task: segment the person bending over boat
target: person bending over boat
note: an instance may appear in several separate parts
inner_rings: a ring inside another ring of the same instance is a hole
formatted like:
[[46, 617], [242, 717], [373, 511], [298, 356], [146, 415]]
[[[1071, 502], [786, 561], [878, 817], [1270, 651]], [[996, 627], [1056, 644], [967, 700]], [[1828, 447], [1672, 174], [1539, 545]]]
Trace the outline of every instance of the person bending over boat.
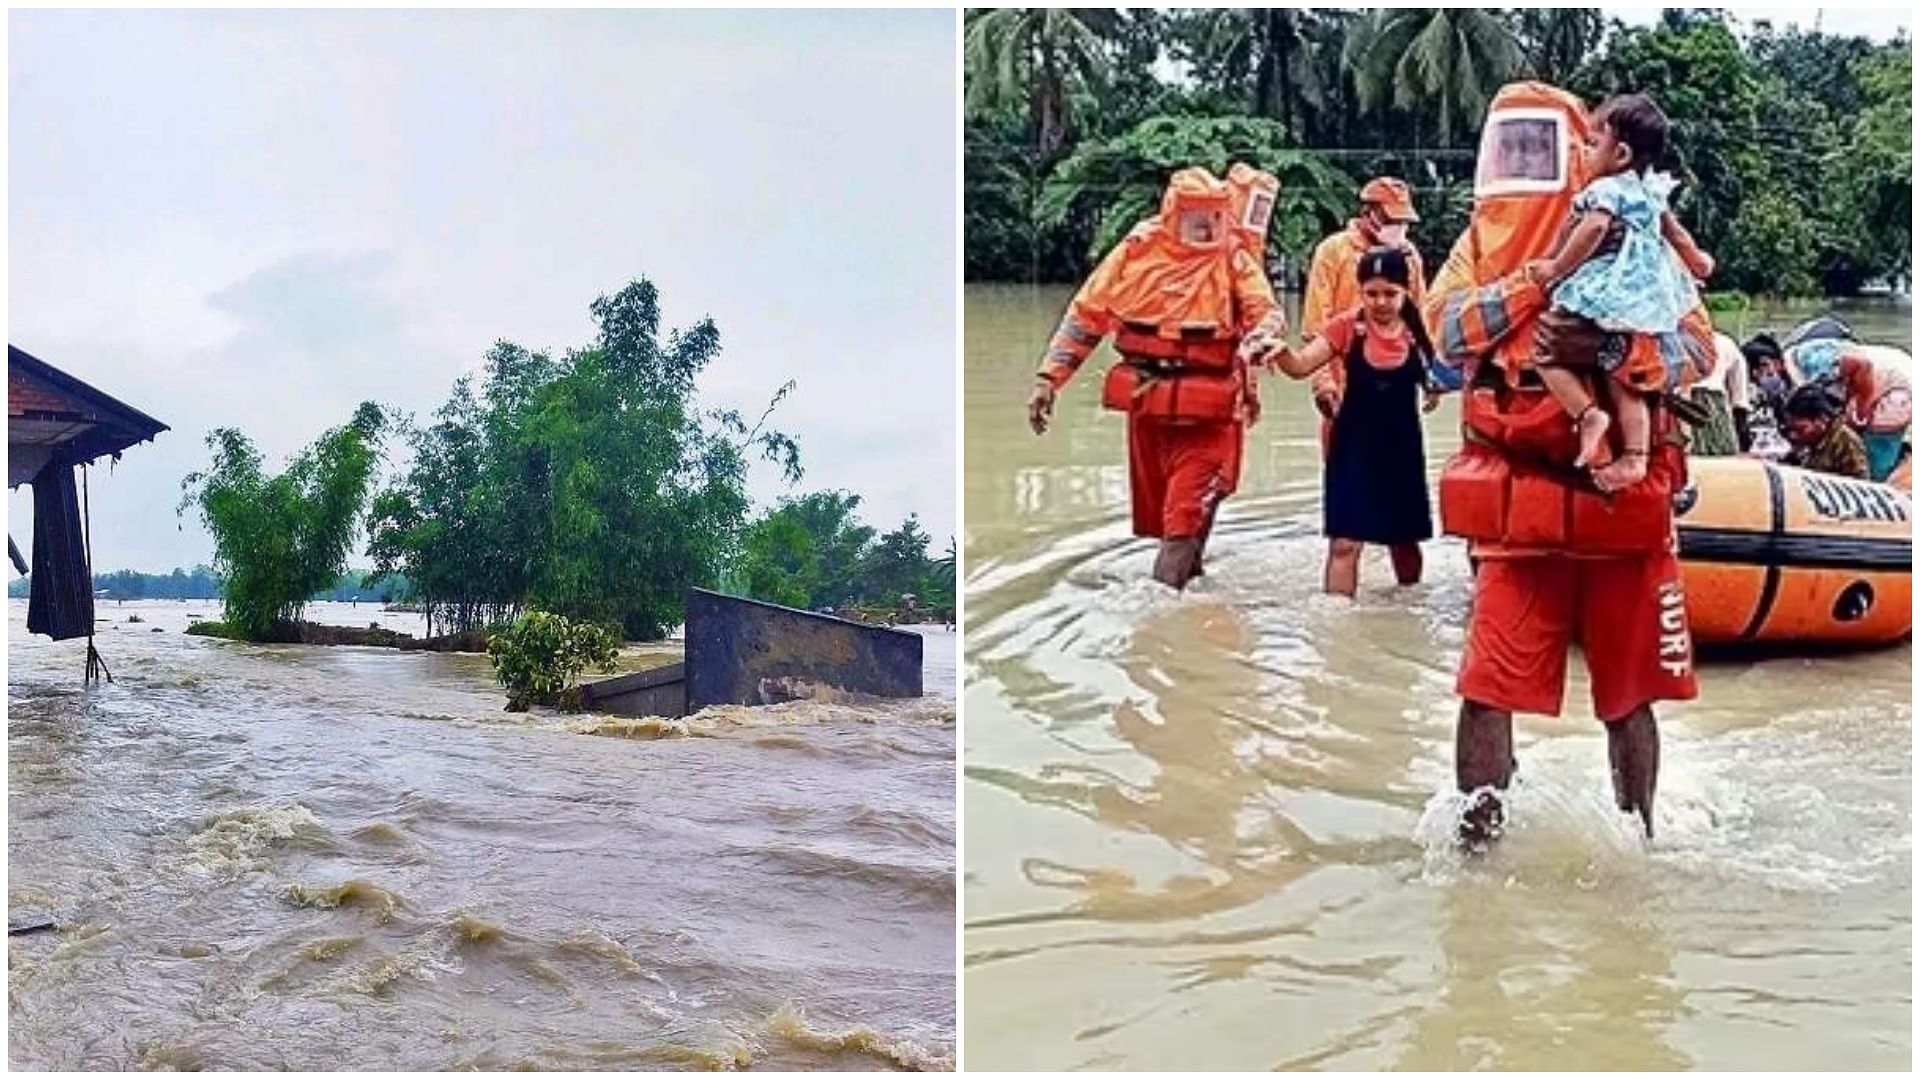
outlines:
[[1870, 478], [1868, 453], [1862, 439], [1842, 418], [1843, 406], [1824, 385], [1808, 383], [1793, 392], [1784, 406], [1786, 438], [1793, 447], [1786, 460], [1787, 464], [1817, 472], [1865, 480]]
[[1182, 590], [1197, 573], [1219, 503], [1237, 488], [1245, 428], [1259, 417], [1256, 387], [1236, 351], [1242, 337], [1260, 325], [1284, 333], [1284, 319], [1249, 236], [1256, 232], [1263, 240], [1278, 181], [1255, 169], [1235, 170], [1232, 185], [1197, 167], [1174, 173], [1157, 216], [1141, 222], [1105, 257], [1073, 298], [1050, 342], [1026, 410], [1035, 434], [1046, 432], [1057, 396], [1102, 339], [1111, 335], [1121, 359], [1107, 373], [1102, 396], [1105, 407], [1126, 413], [1133, 532], [1160, 540], [1153, 576], [1167, 586]]
[[1326, 593], [1351, 597], [1355, 594], [1364, 544], [1386, 544], [1400, 585], [1417, 584], [1423, 571], [1420, 543], [1434, 535], [1426, 478], [1420, 399], [1435, 352], [1411, 293], [1413, 258], [1402, 248], [1381, 246], [1365, 251], [1353, 269], [1361, 303], [1326, 320], [1317, 335], [1296, 351], [1266, 334], [1251, 334], [1241, 346], [1243, 360], [1267, 363], [1297, 380], [1318, 373], [1333, 363], [1343, 368], [1342, 391], [1333, 415], [1323, 478], [1324, 532], [1330, 540], [1323, 579]]

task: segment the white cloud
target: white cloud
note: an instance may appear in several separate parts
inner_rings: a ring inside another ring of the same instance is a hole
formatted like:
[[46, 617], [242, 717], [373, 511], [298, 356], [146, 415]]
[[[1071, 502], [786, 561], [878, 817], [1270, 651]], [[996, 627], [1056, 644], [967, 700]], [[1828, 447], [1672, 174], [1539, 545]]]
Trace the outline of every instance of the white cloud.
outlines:
[[[199, 440], [213, 426], [241, 426], [274, 458], [299, 447], [369, 396], [426, 415], [496, 339], [559, 349], [590, 340], [590, 301], [644, 275], [660, 287], [667, 326], [714, 317], [725, 349], [702, 386], [707, 403], [754, 411], [789, 377], [800, 385], [775, 422], [799, 438], [808, 472], [804, 487], [860, 491], [880, 528], [916, 511], [937, 539], [954, 532], [956, 161], [953, 15], [949, 12], [233, 12], [17, 12], [10, 15], [10, 340], [174, 426], [95, 481], [96, 563], [156, 570], [208, 558], [211, 546], [195, 526], [172, 529], [179, 478], [206, 460]], [[10, 500], [10, 527], [22, 541], [29, 499]], [[751, 485], [763, 501], [784, 492], [767, 469]]]

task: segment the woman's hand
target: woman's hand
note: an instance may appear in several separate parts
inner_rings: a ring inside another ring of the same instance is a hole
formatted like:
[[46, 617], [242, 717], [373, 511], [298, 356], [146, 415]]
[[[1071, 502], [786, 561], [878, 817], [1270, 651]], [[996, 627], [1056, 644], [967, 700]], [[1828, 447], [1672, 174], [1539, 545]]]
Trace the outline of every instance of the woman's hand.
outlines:
[[1421, 410], [1424, 414], [1434, 412], [1440, 403], [1442, 396], [1440, 391], [1426, 388], [1423, 392], [1423, 397]]
[[1030, 426], [1036, 435], [1044, 434], [1048, 427], [1056, 396], [1056, 390], [1050, 381], [1041, 377], [1036, 379], [1035, 385], [1027, 404], [1028, 417]]

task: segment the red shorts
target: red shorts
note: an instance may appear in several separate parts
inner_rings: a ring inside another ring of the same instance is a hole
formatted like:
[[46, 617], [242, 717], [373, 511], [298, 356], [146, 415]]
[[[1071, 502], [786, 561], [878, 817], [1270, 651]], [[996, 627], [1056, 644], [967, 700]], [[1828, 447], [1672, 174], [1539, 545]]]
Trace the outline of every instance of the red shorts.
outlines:
[[1131, 497], [1133, 528], [1136, 535], [1181, 540], [1200, 536], [1220, 502], [1237, 488], [1244, 432], [1241, 423], [1173, 423], [1130, 415], [1128, 422]]
[[1469, 631], [1456, 687], [1465, 700], [1509, 711], [1558, 716], [1562, 703], [1569, 646], [1577, 642], [1585, 654], [1596, 716], [1614, 722], [1657, 700], [1690, 700], [1698, 694], [1677, 558], [1670, 552], [1640, 558], [1581, 559], [1551, 556], [1483, 559], [1478, 565]]

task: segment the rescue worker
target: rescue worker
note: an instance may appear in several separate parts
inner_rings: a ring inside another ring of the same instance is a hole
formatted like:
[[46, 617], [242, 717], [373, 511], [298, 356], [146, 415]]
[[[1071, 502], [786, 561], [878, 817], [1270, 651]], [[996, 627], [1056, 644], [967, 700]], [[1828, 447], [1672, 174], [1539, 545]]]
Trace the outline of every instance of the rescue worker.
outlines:
[[[1406, 183], [1393, 177], [1375, 177], [1362, 186], [1360, 193], [1361, 211], [1344, 229], [1321, 240], [1312, 253], [1301, 311], [1303, 345], [1315, 338], [1329, 319], [1360, 306], [1361, 296], [1355, 273], [1361, 257], [1374, 246], [1402, 247], [1409, 255], [1411, 297], [1417, 305], [1425, 302], [1426, 281], [1422, 260], [1406, 234], [1409, 226], [1420, 221]], [[1329, 450], [1334, 417], [1338, 409], [1345, 378], [1344, 364], [1331, 364], [1317, 371], [1310, 384], [1315, 405], [1322, 417], [1321, 434], [1323, 457]]]
[[1258, 418], [1258, 400], [1250, 371], [1235, 353], [1241, 337], [1257, 328], [1283, 334], [1285, 322], [1259, 259], [1278, 181], [1252, 168], [1240, 169], [1232, 185], [1199, 168], [1186, 168], [1171, 178], [1157, 216], [1142, 221], [1105, 257], [1074, 297], [1049, 344], [1028, 403], [1029, 422], [1037, 435], [1046, 431], [1056, 397], [1101, 340], [1111, 335], [1121, 360], [1106, 372], [1102, 405], [1126, 413], [1132, 519], [1135, 534], [1160, 540], [1153, 577], [1172, 588], [1183, 589], [1198, 571], [1217, 507], [1238, 485], [1245, 427]]
[[1843, 405], [1821, 384], [1808, 384], [1797, 389], [1788, 397], [1784, 409], [1785, 436], [1793, 448], [1785, 461], [1789, 465], [1827, 474], [1864, 480], [1869, 478], [1868, 452], [1860, 436], [1842, 419]]
[[[1573, 426], [1530, 368], [1535, 323], [1549, 300], [1524, 266], [1553, 252], [1575, 195], [1587, 181], [1577, 148], [1588, 135], [1589, 117], [1579, 98], [1543, 83], [1520, 83], [1502, 87], [1490, 106], [1481, 141], [1471, 221], [1430, 286], [1427, 317], [1444, 360], [1466, 368], [1462, 451], [1443, 469], [1439, 500], [1444, 531], [1467, 537], [1478, 563], [1467, 638], [1456, 688], [1463, 699], [1456, 736], [1456, 784], [1468, 798], [1459, 838], [1472, 847], [1496, 838], [1505, 821], [1504, 792], [1515, 766], [1511, 715], [1517, 711], [1557, 715], [1562, 703], [1568, 652], [1579, 643], [1591, 677], [1594, 710], [1606, 728], [1616, 802], [1651, 834], [1660, 748], [1653, 702], [1690, 699], [1698, 694], [1674, 540], [1671, 493], [1685, 485], [1685, 463], [1669, 408], [1655, 407], [1646, 479], [1604, 498], [1571, 465], [1577, 451]], [[1685, 366], [1695, 377], [1711, 369], [1711, 326], [1697, 305], [1681, 323]]]

